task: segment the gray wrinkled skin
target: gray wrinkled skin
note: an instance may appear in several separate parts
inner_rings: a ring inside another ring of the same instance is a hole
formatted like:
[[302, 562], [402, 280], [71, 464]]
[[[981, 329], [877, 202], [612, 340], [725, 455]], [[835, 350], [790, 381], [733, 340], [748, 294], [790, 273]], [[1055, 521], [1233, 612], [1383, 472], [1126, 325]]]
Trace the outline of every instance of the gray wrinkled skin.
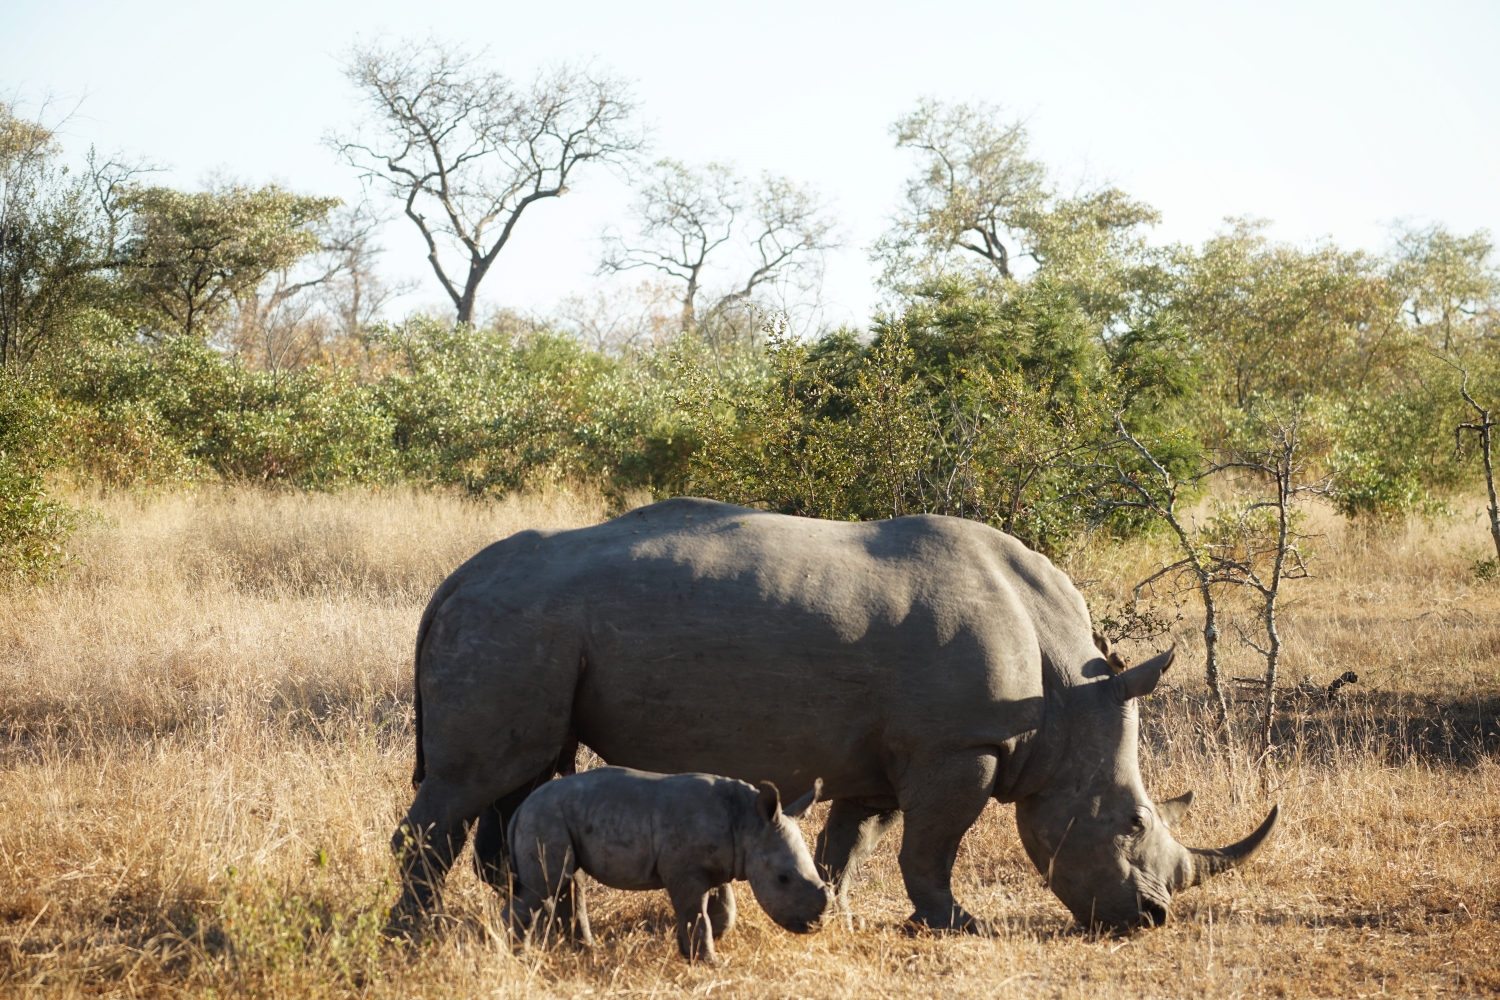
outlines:
[[740, 780], [704, 774], [664, 775], [605, 766], [542, 784], [517, 811], [508, 832], [516, 889], [508, 912], [514, 927], [535, 929], [538, 918], [590, 945], [593, 939], [576, 873], [581, 870], [609, 887], [625, 890], [666, 889], [674, 905], [678, 948], [687, 959], [716, 962], [715, 942], [732, 928], [736, 912], [731, 880], [747, 879], [759, 904], [776, 923], [798, 934], [815, 930], [832, 903], [831, 890], [823, 883], [797, 825], [789, 820], [813, 804], [812, 792], [782, 811], [776, 786], [765, 782], [759, 790]]
[[1180, 846], [1142, 785], [1137, 762], [1137, 699], [1154, 689], [1172, 654], [1115, 673], [1095, 646], [1085, 602], [1063, 573], [1017, 540], [976, 522], [933, 515], [852, 524], [788, 517], [702, 500], [680, 499], [654, 504], [593, 528], [553, 533], [526, 531], [484, 549], [436, 591], [419, 629], [417, 657], [418, 793], [394, 842], [403, 859], [403, 894], [392, 916], [398, 928], [422, 919], [476, 817], [476, 858], [485, 877], [504, 887], [505, 827], [530, 790], [567, 767], [577, 740], [611, 763], [657, 772], [693, 771], [772, 781], [787, 794], [801, 795], [820, 774], [832, 806], [814, 855], [845, 910], [851, 875], [899, 817], [904, 823], [899, 865], [918, 925], [983, 933], [986, 927], [954, 901], [950, 876], [960, 840], [991, 798], [1016, 803], [1018, 828], [1029, 856], [1079, 922], [1124, 928], [1164, 920], [1172, 893], [1247, 859], [1263, 842], [1277, 815], [1243, 843], [1215, 852]]

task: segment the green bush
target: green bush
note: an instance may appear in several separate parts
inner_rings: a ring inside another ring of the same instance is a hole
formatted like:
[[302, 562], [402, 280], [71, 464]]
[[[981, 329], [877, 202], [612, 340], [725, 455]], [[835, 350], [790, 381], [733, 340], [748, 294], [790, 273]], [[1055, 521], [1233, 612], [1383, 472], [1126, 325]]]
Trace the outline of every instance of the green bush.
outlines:
[[0, 578], [35, 582], [51, 578], [66, 561], [64, 542], [76, 523], [77, 511], [48, 495], [45, 476], [55, 461], [57, 429], [60, 419], [55, 402], [30, 379], [0, 368]]
[[626, 363], [587, 349], [571, 338], [547, 333], [534, 333], [519, 343], [498, 332], [445, 324], [421, 318], [378, 330], [374, 341], [399, 359], [401, 367], [372, 388], [379, 406], [390, 418], [401, 474], [420, 482], [460, 485], [477, 494], [490, 494], [584, 477], [611, 486], [650, 486], [658, 479], [660, 464], [681, 460], [672, 454], [670, 421], [663, 423], [665, 397], [655, 379]]
[[130, 486], [189, 481], [211, 477], [314, 488], [388, 480], [394, 473], [393, 421], [380, 407], [372, 388], [359, 384], [351, 370], [319, 366], [292, 372], [252, 372], [195, 338], [178, 335], [153, 344], [98, 340], [57, 368], [54, 374], [72, 404], [71, 464], [108, 484]]
[[771, 338], [766, 371], [725, 378], [687, 364], [680, 379], [680, 407], [698, 416], [699, 451], [691, 459], [689, 485], [694, 493], [794, 514], [854, 520], [933, 512], [987, 521], [1045, 549], [1057, 549], [1082, 526], [1084, 514], [1068, 458], [1090, 447], [1105, 433], [1114, 398], [1077, 372], [1027, 374], [985, 357], [967, 361], [950, 354], [941, 356], [942, 373], [914, 350], [903, 328], [890, 324], [874, 344], [864, 349], [841, 331], [810, 347], [787, 338]]

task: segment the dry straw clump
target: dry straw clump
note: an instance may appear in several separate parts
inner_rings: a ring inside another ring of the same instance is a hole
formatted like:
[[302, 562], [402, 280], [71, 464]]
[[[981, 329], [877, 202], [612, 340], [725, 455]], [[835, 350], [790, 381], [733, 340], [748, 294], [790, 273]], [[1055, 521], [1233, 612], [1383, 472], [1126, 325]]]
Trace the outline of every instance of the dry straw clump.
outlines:
[[[1287, 623], [1291, 687], [1278, 750], [1258, 765], [1208, 735], [1188, 613], [1172, 683], [1148, 705], [1142, 759], [1149, 787], [1160, 796], [1195, 787], [1200, 800], [1181, 833], [1188, 843], [1216, 844], [1243, 836], [1276, 800], [1286, 816], [1274, 844], [1248, 869], [1181, 895], [1169, 927], [1124, 939], [1080, 933], [1022, 855], [1008, 808], [993, 804], [966, 839], [956, 874], [960, 898], [1001, 928], [996, 940], [903, 934], [905, 902], [891, 838], [867, 869], [854, 896], [861, 927], [798, 938], [779, 931], [749, 902], [715, 969], [685, 966], [674, 954], [666, 898], [590, 888], [598, 948], [515, 952], [500, 932], [495, 898], [461, 863], [452, 879], [446, 935], [420, 947], [384, 941], [378, 929], [394, 893], [388, 836], [409, 800], [411, 642], [425, 597], [449, 570], [487, 543], [524, 527], [573, 527], [606, 517], [604, 500], [583, 491], [486, 504], [419, 492], [295, 495], [232, 490], [143, 500], [107, 495], [77, 544], [80, 565], [59, 585], [0, 595], [0, 812], [0, 989], [24, 995], [493, 996], [1220, 996], [1491, 995], [1500, 990], [1499, 770], [1500, 588], [1473, 580], [1486, 537], [1466, 516], [1367, 532], [1324, 518], [1316, 579], [1294, 585]], [[1162, 554], [1149, 542], [1092, 546], [1069, 562], [1096, 607], [1120, 601]], [[1348, 668], [1361, 679], [1331, 700], [1316, 689]], [[1251, 675], [1254, 661], [1230, 643], [1230, 674]]]

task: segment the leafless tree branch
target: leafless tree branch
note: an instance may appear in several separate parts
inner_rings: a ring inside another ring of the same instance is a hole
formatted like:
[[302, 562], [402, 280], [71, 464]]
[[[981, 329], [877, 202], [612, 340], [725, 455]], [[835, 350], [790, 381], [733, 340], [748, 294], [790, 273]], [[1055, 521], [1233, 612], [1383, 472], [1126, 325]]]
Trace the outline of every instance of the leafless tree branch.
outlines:
[[[434, 273], [454, 304], [459, 322], [472, 322], [478, 288], [532, 203], [566, 194], [577, 172], [591, 162], [623, 167], [644, 146], [645, 135], [631, 124], [636, 106], [623, 82], [590, 67], [563, 67], [538, 75], [529, 87], [518, 87], [502, 74], [483, 68], [480, 57], [458, 47], [430, 40], [424, 44], [386, 47], [374, 43], [353, 48], [344, 70], [367, 104], [366, 130], [349, 136], [331, 136], [328, 143], [368, 181], [394, 197], [423, 237]], [[457, 271], [444, 262], [457, 257]]]

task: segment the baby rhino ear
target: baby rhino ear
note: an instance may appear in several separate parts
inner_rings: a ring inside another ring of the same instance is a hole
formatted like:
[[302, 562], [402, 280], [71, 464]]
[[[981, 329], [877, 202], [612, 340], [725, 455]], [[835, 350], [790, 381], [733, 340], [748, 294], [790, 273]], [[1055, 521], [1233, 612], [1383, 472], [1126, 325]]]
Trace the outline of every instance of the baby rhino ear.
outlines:
[[758, 784], [759, 791], [756, 801], [756, 811], [766, 823], [775, 825], [780, 811], [779, 791], [771, 781], [763, 781]]
[[785, 807], [783, 814], [791, 818], [797, 818], [801, 816], [815, 803], [820, 800], [822, 791], [822, 781], [819, 777], [814, 783], [813, 789], [796, 800], [791, 804]]

